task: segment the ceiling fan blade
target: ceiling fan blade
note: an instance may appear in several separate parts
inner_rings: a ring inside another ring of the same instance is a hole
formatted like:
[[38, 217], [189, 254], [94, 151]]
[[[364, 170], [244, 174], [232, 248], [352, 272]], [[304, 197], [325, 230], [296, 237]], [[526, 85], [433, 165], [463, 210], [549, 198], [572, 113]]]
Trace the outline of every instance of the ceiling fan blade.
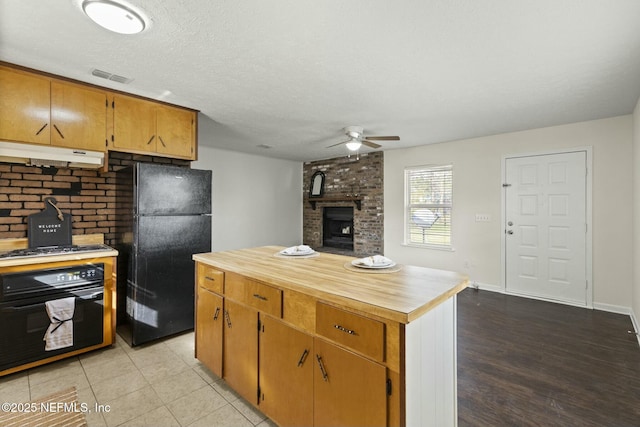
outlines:
[[393, 140], [397, 141], [401, 139], [400, 138], [399, 136], [366, 136], [365, 138], [369, 140]]
[[367, 140], [362, 140], [362, 144], [364, 145], [376, 149], [374, 148], [379, 148], [382, 146], [380, 145]]
[[345, 141], [341, 142], [325, 147], [328, 148], [334, 147], [336, 146], [347, 143], [348, 142], [350, 142], [350, 140]]

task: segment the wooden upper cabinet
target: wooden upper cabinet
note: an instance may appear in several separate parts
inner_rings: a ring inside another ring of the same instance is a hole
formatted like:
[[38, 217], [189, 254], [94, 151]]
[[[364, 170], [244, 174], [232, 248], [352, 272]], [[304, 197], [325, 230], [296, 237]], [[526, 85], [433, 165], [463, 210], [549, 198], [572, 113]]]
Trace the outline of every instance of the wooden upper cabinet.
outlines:
[[195, 111], [159, 104], [141, 99], [122, 95], [113, 95], [113, 136], [111, 144], [111, 149], [147, 154], [155, 154], [163, 156], [187, 159], [191, 160], [195, 159]]
[[99, 151], [111, 150], [191, 160], [196, 159], [196, 143], [197, 111], [176, 107], [100, 88], [10, 66], [0, 65], [0, 140]]
[[107, 96], [106, 92], [70, 83], [51, 81], [51, 145], [74, 148], [78, 148], [97, 151], [106, 151], [107, 116]]
[[119, 150], [142, 152], [154, 152], [156, 147], [156, 127], [155, 110], [156, 106], [154, 103], [136, 98], [120, 95], [114, 95], [113, 100], [113, 135], [111, 143], [112, 148]]
[[39, 75], [0, 66], [0, 139], [10, 141], [41, 144], [98, 151], [106, 151], [107, 113], [107, 92]]
[[167, 106], [159, 105], [156, 111], [157, 139], [156, 146], [156, 151], [162, 154], [184, 158], [191, 158], [194, 156], [195, 124], [195, 113], [191, 111]]
[[36, 75], [29, 74], [0, 66], [0, 140], [42, 144], [50, 145], [50, 79]]

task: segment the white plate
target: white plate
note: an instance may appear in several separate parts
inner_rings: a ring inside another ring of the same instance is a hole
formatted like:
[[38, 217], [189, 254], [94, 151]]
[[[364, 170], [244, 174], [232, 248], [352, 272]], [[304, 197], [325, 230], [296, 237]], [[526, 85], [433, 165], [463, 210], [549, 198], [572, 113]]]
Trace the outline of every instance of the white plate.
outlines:
[[308, 251], [298, 251], [294, 253], [287, 253], [283, 251], [280, 251], [280, 254], [286, 256], [299, 256], [310, 255], [316, 252], [312, 249]]
[[369, 269], [379, 269], [388, 268], [392, 267], [396, 265], [396, 262], [392, 262], [387, 264], [381, 264], [370, 266], [369, 266], [365, 264], [361, 264], [357, 262], [359, 260], [354, 260], [350, 263], [355, 267]]

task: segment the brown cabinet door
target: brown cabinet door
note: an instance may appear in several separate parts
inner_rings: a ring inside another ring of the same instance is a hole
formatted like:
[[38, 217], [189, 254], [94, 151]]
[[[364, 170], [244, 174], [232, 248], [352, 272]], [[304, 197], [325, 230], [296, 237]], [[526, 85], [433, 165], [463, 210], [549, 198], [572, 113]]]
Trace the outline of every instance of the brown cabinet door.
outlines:
[[259, 383], [260, 391], [259, 408], [280, 426], [313, 426], [313, 365], [314, 361], [313, 344], [313, 337], [307, 334], [292, 328], [277, 320], [261, 314]]
[[50, 82], [48, 78], [27, 74], [5, 68], [0, 68], [0, 140], [42, 144], [50, 145]]
[[202, 287], [198, 287], [197, 293], [196, 316], [196, 346], [195, 350], [197, 359], [199, 360], [216, 375], [222, 377], [223, 349], [223, 326], [224, 318], [222, 297]]
[[224, 315], [223, 376], [228, 385], [248, 401], [257, 404], [258, 378], [258, 332], [257, 328], [258, 312], [254, 310], [225, 299]]
[[314, 425], [325, 426], [385, 426], [387, 419], [386, 368], [379, 364], [329, 343], [321, 339], [316, 338], [314, 342], [314, 389], [315, 393], [314, 410]]
[[107, 97], [106, 92], [90, 89], [75, 85], [62, 82], [51, 81], [51, 145], [98, 151], [106, 151], [106, 144]]
[[156, 132], [155, 109], [157, 104], [143, 100], [131, 97], [119, 95], [114, 95], [113, 100], [113, 139], [111, 143], [111, 147], [116, 150], [120, 149], [125, 151], [154, 153], [156, 149], [157, 137]]
[[194, 129], [195, 113], [191, 111], [162, 105], [158, 105], [156, 111], [157, 134], [156, 151], [161, 154], [173, 157], [178, 157], [192, 159], [194, 152], [193, 148], [195, 142]]

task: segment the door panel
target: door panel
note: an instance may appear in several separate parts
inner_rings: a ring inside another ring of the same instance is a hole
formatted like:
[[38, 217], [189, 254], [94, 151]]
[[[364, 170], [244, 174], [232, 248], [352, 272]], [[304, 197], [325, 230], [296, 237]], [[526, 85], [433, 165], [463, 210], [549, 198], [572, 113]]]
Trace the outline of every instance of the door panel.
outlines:
[[[290, 327], [281, 322], [270, 317], [261, 315], [262, 327], [260, 337], [260, 355], [259, 382], [261, 394], [259, 408], [279, 425], [284, 426], [308, 426], [313, 425], [313, 370], [314, 366], [313, 337]], [[295, 404], [291, 404], [291, 399], [295, 395]]]
[[4, 68], [0, 68], [0, 139], [10, 141], [44, 144], [50, 145], [50, 80], [46, 78], [25, 74]]
[[195, 269], [192, 254], [210, 251], [211, 218], [207, 216], [141, 216], [135, 218], [134, 241], [135, 254], [130, 261], [131, 271], [128, 277], [128, 295], [134, 304], [128, 312], [131, 317], [134, 346], [150, 340], [194, 328], [195, 284]]
[[211, 213], [212, 204], [211, 200], [212, 178], [212, 171], [146, 163], [137, 163], [136, 168], [136, 183], [137, 215], [178, 215], [207, 214]]
[[225, 299], [224, 319], [223, 372], [225, 382], [247, 400], [256, 404], [258, 403], [257, 397], [258, 379], [257, 373], [258, 367], [258, 333], [257, 328], [258, 312], [254, 310]]
[[220, 377], [222, 376], [223, 338], [223, 324], [224, 320], [223, 307], [223, 298], [216, 294], [200, 287], [198, 288], [196, 314], [196, 357], [215, 374]]
[[506, 212], [505, 237], [506, 259], [506, 290], [511, 293], [543, 298], [583, 305], [587, 304], [586, 283], [586, 152], [581, 152], [511, 158], [505, 160], [505, 174], [507, 183], [505, 205]]
[[99, 151], [106, 151], [106, 120], [107, 116], [106, 93], [69, 84], [52, 81], [51, 86], [51, 119], [52, 125], [51, 144], [57, 146], [76, 148]]
[[185, 158], [193, 158], [193, 153], [192, 149], [194, 144], [193, 127], [194, 113], [188, 110], [178, 109], [166, 106], [158, 106], [156, 112], [157, 116], [157, 130], [158, 140], [156, 144], [156, 149], [158, 153]]
[[118, 95], [114, 95], [113, 120], [113, 128], [114, 138], [111, 145], [116, 149], [131, 150], [141, 152], [155, 152], [157, 135], [156, 134], [155, 104], [144, 100]]
[[387, 421], [386, 368], [382, 365], [350, 352], [320, 339], [315, 338], [314, 343], [314, 394], [315, 398], [314, 407], [314, 425], [321, 426], [385, 426]]

